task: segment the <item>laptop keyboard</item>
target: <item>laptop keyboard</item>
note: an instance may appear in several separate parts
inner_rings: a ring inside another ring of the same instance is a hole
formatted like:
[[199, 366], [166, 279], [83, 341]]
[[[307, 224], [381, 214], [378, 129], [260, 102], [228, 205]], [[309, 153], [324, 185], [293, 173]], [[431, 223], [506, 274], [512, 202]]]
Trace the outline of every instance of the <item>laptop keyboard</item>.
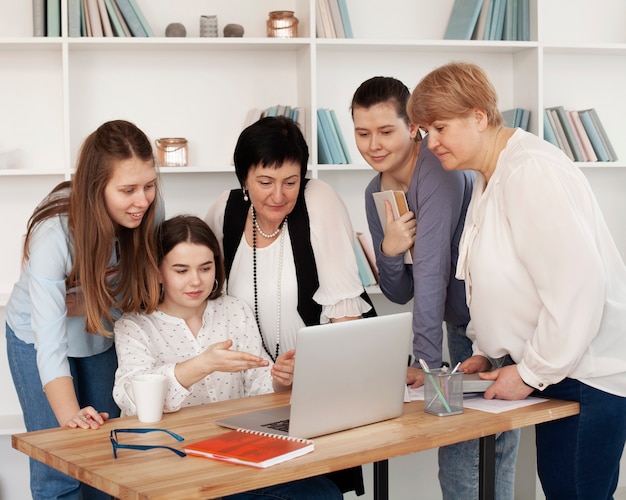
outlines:
[[271, 429], [286, 432], [290, 431], [289, 430], [289, 419], [285, 419], [287, 420], [282, 420], [266, 424], [262, 424], [262, 427], [266, 427]]

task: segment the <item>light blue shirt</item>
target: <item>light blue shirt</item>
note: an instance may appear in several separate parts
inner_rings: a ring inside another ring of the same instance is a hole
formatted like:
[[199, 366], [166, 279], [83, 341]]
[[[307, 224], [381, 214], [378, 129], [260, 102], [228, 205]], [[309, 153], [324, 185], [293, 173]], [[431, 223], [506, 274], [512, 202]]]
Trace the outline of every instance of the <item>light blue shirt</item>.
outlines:
[[[37, 362], [42, 385], [62, 376], [71, 376], [68, 357], [86, 357], [104, 352], [113, 345], [113, 338], [85, 333], [85, 317], [67, 317], [66, 299], [66, 279], [72, 267], [73, 247], [69, 237], [66, 214], [44, 220], [37, 224], [31, 235], [29, 257], [8, 301], [6, 312], [6, 321], [19, 339], [34, 346], [37, 351]], [[118, 265], [116, 252], [112, 251], [110, 266]], [[113, 250], [116, 242], [111, 242]]]

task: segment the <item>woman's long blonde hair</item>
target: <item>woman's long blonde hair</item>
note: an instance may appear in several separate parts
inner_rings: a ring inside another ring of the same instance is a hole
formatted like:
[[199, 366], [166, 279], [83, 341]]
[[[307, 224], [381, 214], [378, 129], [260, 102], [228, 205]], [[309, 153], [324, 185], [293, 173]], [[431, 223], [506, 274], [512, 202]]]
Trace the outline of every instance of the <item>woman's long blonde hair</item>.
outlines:
[[[155, 219], [157, 210], [161, 203], [158, 187], [153, 203], [149, 206], [139, 227], [132, 229], [121, 227], [111, 220], [105, 205], [104, 190], [112, 175], [113, 167], [121, 161], [136, 158], [154, 164], [154, 156], [151, 144], [146, 135], [132, 123], [122, 120], [114, 120], [103, 124], [85, 139], [80, 152], [75, 173], [72, 180], [59, 184], [35, 210], [28, 223], [24, 249], [24, 260], [29, 258], [29, 245], [34, 227], [41, 221], [54, 216], [66, 214], [68, 218], [69, 237], [73, 246], [72, 268], [66, 283], [80, 282], [84, 299], [87, 332], [95, 334], [111, 335], [109, 329], [105, 325], [105, 321], [112, 325], [113, 319], [110, 309], [114, 307], [124, 312], [154, 311], [158, 305], [159, 289], [155, 232], [157, 223]], [[110, 261], [113, 241], [118, 236], [120, 254], [118, 271], [113, 280], [107, 280], [106, 272]]]

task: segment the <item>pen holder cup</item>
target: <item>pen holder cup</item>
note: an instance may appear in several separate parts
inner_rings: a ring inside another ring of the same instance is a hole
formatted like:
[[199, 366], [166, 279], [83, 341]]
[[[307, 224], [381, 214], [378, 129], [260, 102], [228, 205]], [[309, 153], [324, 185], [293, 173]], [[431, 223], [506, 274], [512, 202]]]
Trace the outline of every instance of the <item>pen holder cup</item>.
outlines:
[[428, 413], [439, 416], [448, 416], [463, 413], [463, 372], [457, 372], [453, 374], [447, 373], [442, 373], [441, 369], [432, 369], [429, 373], [425, 373], [424, 386], [424, 410]]

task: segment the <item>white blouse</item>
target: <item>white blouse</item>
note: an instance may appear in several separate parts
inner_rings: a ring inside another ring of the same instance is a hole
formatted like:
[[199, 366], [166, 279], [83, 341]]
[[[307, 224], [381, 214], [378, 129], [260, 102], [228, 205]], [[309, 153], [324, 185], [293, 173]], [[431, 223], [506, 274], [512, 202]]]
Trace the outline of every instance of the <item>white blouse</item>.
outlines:
[[474, 351], [496, 358], [508, 353], [512, 356], [524, 381], [535, 388], [542, 389], [567, 377], [576, 379], [598, 389], [621, 396], [626, 396], [626, 270], [586, 177], [563, 153], [549, 143], [518, 129], [501, 152], [494, 174], [486, 185], [482, 176], [477, 176], [460, 246], [457, 277], [465, 280], [471, 319], [467, 335], [475, 339]]
[[164, 412], [173, 412], [185, 407], [273, 392], [270, 366], [233, 373], [223, 372], [214, 372], [187, 389], [180, 384], [174, 374], [176, 364], [199, 355], [211, 345], [229, 339], [233, 341], [232, 349], [252, 353], [269, 360], [262, 347], [257, 327], [252, 312], [243, 301], [224, 295], [208, 302], [203, 317], [203, 322], [200, 330], [195, 337], [182, 319], [157, 311], [149, 315], [132, 313], [123, 315], [115, 324], [115, 342], [119, 365], [116, 373], [113, 394], [114, 398], [124, 415], [134, 415], [136, 411], [129, 381], [135, 374], [156, 373], [166, 375], [168, 383]]
[[[320, 323], [327, 323], [333, 318], [361, 315], [372, 308], [360, 296], [364, 289], [359, 277], [354, 248], [354, 233], [348, 212], [342, 200], [329, 185], [319, 179], [310, 179], [305, 187], [305, 201], [310, 220], [311, 242], [318, 271], [319, 287], [313, 298], [322, 308]], [[295, 347], [296, 333], [304, 324], [297, 311], [297, 291], [298, 287], [292, 250], [289, 237], [289, 219], [287, 220], [287, 230], [268, 247], [257, 249], [257, 273], [260, 328], [271, 354], [275, 355], [277, 325], [280, 325], [280, 353]], [[242, 299], [254, 310], [254, 303], [252, 250], [243, 237], [235, 255], [228, 284], [228, 294]], [[225, 207], [229, 194], [228, 190], [222, 194], [210, 208], [205, 220], [214, 231], [219, 241], [223, 242], [223, 228]], [[284, 238], [282, 272], [280, 266], [281, 238]], [[278, 302], [278, 276], [280, 276], [280, 309]]]

